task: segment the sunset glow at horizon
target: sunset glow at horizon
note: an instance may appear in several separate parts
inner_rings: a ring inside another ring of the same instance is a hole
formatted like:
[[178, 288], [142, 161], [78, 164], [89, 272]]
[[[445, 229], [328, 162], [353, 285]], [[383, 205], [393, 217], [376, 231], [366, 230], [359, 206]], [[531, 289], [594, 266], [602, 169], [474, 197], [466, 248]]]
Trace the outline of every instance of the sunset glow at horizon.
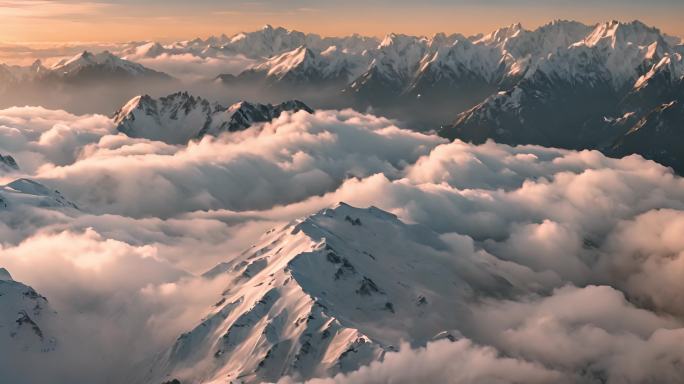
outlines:
[[255, 30], [266, 24], [329, 36], [357, 33], [365, 35], [382, 36], [390, 32], [397, 32], [416, 35], [431, 35], [438, 32], [472, 34], [487, 33], [499, 27], [519, 22], [529, 30], [555, 19], [571, 19], [590, 24], [615, 19], [623, 21], [640, 20], [674, 36], [684, 36], [684, 26], [679, 20], [684, 11], [684, 3], [670, 0], [646, 2], [613, 0], [596, 5], [584, 0], [566, 6], [557, 1], [524, 0], [520, 1], [489, 0], [485, 2], [429, 0], [418, 6], [406, 1], [377, 1], [366, 4], [355, 0], [341, 5], [331, 1], [316, 2], [307, 0], [283, 1], [232, 1], [200, 0], [190, 3], [174, 0], [165, 1], [153, 0], [134, 1], [128, 0], [89, 1], [69, 0], [0, 0], [0, 43], [15, 43], [119, 42], [135, 40], [170, 41]]

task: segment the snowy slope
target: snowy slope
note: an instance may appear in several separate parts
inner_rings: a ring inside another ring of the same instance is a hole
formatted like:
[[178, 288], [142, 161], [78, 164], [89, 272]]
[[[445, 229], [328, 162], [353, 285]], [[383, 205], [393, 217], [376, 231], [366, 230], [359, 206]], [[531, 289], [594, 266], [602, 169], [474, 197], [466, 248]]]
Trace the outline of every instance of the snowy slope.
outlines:
[[332, 46], [349, 53], [359, 54], [364, 51], [376, 48], [379, 42], [376, 38], [357, 35], [353, 35], [341, 37], [322, 37], [316, 34], [305, 33], [269, 25], [265, 25], [262, 29], [250, 32], [241, 32], [231, 36], [222, 35], [218, 36], [212, 36], [206, 39], [197, 39], [166, 44], [162, 44], [154, 42], [144, 42], [124, 49], [120, 53], [125, 56], [153, 58], [163, 54], [190, 54], [205, 57], [213, 57], [238, 54], [257, 59], [272, 57], [295, 49], [301, 46], [305, 46], [317, 51], [323, 51]]
[[384, 93], [397, 94], [402, 92], [411, 82], [418, 71], [421, 61], [428, 52], [439, 47], [431, 44], [430, 39], [393, 33], [386, 36], [373, 54], [373, 58], [368, 69], [350, 84], [347, 92], [368, 95]]
[[[6, 359], [10, 356], [22, 353], [47, 353], [53, 351], [57, 348], [57, 342], [51, 328], [55, 313], [50, 307], [46, 298], [39, 294], [32, 288], [14, 280], [6, 269], [0, 267], [0, 355]], [[5, 365], [0, 362], [0, 366]]]
[[138, 96], [132, 99], [115, 113], [114, 120], [119, 131], [129, 136], [161, 141], [171, 144], [184, 144], [193, 139], [200, 138], [206, 134], [217, 135], [223, 132], [242, 130], [257, 122], [267, 122], [278, 116], [284, 111], [295, 111], [304, 110], [312, 114], [311, 109], [301, 102], [296, 100], [285, 102], [274, 106], [270, 104], [255, 104], [243, 102], [227, 107], [214, 103], [200, 97], [195, 97], [185, 92], [179, 92], [156, 100], [148, 95]]
[[[376, 208], [360, 209], [341, 203], [334, 208], [324, 210], [310, 217], [267, 232], [259, 243], [227, 262], [220, 264], [205, 274], [208, 279], [222, 274], [229, 276], [232, 283], [197, 327], [179, 337], [174, 346], [159, 359], [151, 375], [142, 381], [149, 382], [177, 379], [184, 383], [216, 382], [236, 380], [249, 383], [274, 381], [286, 374], [301, 379], [350, 371], [382, 357], [384, 352], [396, 349], [402, 339], [419, 345], [446, 334], [458, 326], [455, 313], [464, 312], [461, 302], [475, 290], [483, 294], [509, 286], [506, 279], [490, 271], [486, 263], [466, 258], [456, 259], [448, 256], [448, 247], [438, 236], [422, 226], [404, 224], [393, 215]], [[463, 273], [465, 269], [491, 275], [475, 283]]]
[[291, 51], [288, 51], [270, 58], [259, 64], [253, 66], [238, 76], [238, 80], [250, 81], [256, 78], [262, 78], [269, 83], [286, 83], [290, 85], [304, 84], [314, 86], [328, 84], [332, 85], [336, 84], [345, 85], [352, 79], [360, 74], [368, 64], [369, 57], [363, 54], [355, 55], [340, 49], [336, 46], [331, 46], [323, 51], [317, 51], [304, 46], [300, 46]]
[[30, 206], [46, 208], [55, 208], [69, 211], [78, 210], [77, 206], [66, 198], [58, 190], [53, 190], [38, 182], [30, 179], [21, 178], [13, 181], [10, 183], [0, 187], [0, 211], [7, 209], [11, 210], [15, 207], [20, 206]]
[[51, 73], [58, 76], [69, 79], [77, 78], [85, 73], [98, 73], [103, 76], [112, 75], [134, 78], [146, 77], [169, 78], [169, 76], [159, 72], [155, 71], [133, 62], [122, 59], [107, 51], [95, 54], [85, 51], [71, 58], [61, 60], [50, 68]]

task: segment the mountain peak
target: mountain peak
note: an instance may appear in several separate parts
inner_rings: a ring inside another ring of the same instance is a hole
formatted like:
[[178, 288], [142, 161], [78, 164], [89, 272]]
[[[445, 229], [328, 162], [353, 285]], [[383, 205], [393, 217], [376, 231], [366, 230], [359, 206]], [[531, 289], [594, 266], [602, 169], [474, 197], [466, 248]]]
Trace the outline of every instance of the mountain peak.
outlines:
[[257, 71], [265, 71], [268, 76], [279, 78], [282, 78], [295, 69], [300, 69], [305, 71], [309, 69], [314, 69], [317, 65], [318, 56], [310, 49], [305, 45], [301, 45], [290, 51], [277, 55], [252, 68]]
[[491, 44], [496, 45], [504, 43], [510, 39], [519, 36], [523, 32], [525, 32], [525, 30], [520, 22], [504, 27], [500, 28], [486, 35], [477, 41], [479, 43]]
[[11, 205], [29, 205], [54, 208], [79, 209], [76, 205], [68, 200], [58, 191], [50, 188], [36, 181], [25, 178], [20, 178], [6, 185], [0, 187], [0, 191], [3, 192], [3, 199]]
[[50, 70], [60, 76], [68, 78], [75, 77], [85, 69], [99, 72], [98, 75], [110, 75], [134, 77], [144, 76], [167, 79], [171, 76], [153, 70], [136, 63], [120, 58], [106, 50], [96, 54], [85, 51], [71, 58], [62, 60], [54, 65]]
[[[317, 375], [331, 375], [356, 369], [382, 357], [386, 351], [394, 350], [401, 340], [411, 340], [417, 344], [426, 343], [447, 330], [456, 329], [458, 321], [452, 314], [442, 316], [436, 308], [456, 308], [468, 290], [493, 290], [503, 287], [502, 279], [487, 267], [464, 258], [464, 263], [455, 263], [444, 253], [449, 247], [435, 232], [419, 224], [406, 224], [394, 215], [375, 207], [360, 208], [341, 203], [267, 232], [260, 241], [241, 254], [231, 257], [205, 274], [209, 278], [222, 275], [240, 283], [225, 291], [208, 316], [192, 330], [181, 335], [153, 372], [153, 377], [175, 377], [188, 382], [197, 381], [189, 368], [208, 361], [208, 369], [202, 372], [203, 380], [212, 381], [228, 372], [247, 383], [274, 382], [285, 374], [304, 380]], [[476, 269], [489, 278], [475, 281], [461, 267]]]
[[246, 129], [255, 123], [269, 122], [285, 111], [297, 112], [301, 109], [313, 114], [313, 110], [300, 101], [296, 100], [287, 101], [277, 105], [251, 103], [242, 101], [226, 107], [192, 95], [186, 91], [182, 91], [155, 100], [147, 95], [136, 96], [129, 101], [115, 113], [113, 119], [117, 126], [117, 130], [131, 137], [144, 138], [151, 140], [161, 141], [174, 145], [185, 144], [191, 140], [200, 138], [206, 135], [218, 135], [224, 132], [232, 132]]
[[380, 43], [379, 48], [397, 47], [401, 49], [418, 41], [425, 41], [426, 39], [422, 37], [419, 37], [402, 34], [392, 33], [388, 33]]
[[613, 48], [630, 44], [634, 44], [638, 46], [647, 46], [655, 42], [664, 42], [663, 38], [659, 29], [649, 26], [638, 20], [627, 22], [623, 22], [616, 20], [612, 20], [597, 25], [593, 31], [584, 39], [584, 43], [588, 46], [596, 46], [602, 44], [606, 44]]

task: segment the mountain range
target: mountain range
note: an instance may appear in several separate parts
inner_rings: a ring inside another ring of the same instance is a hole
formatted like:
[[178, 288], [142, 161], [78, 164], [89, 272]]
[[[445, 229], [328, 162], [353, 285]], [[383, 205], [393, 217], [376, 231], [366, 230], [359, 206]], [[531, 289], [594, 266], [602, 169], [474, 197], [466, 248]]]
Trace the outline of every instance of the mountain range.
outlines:
[[152, 56], [167, 52], [192, 52], [203, 55], [238, 53], [259, 61], [238, 74], [220, 74], [216, 79], [227, 86], [248, 85], [295, 94], [324, 89], [338, 96], [335, 107], [350, 106], [363, 110], [371, 108], [378, 113], [400, 118], [417, 130], [439, 129], [441, 136], [480, 143], [488, 139], [510, 144], [535, 144], [576, 149], [599, 149], [615, 157], [637, 153], [673, 167], [680, 172], [684, 169], [684, 153], [672, 144], [680, 134], [684, 68], [682, 41], [638, 21], [626, 22], [610, 21], [591, 26], [576, 22], [557, 20], [533, 30], [527, 30], [517, 23], [485, 35], [470, 36], [438, 34], [428, 37], [389, 34], [383, 40], [358, 36], [328, 38], [267, 26], [259, 31], [228, 37], [224, 36], [160, 46], [146, 54]]
[[611, 22], [599, 26], [583, 39], [539, 61], [527, 70], [522, 78], [510, 87], [490, 96], [475, 107], [460, 114], [452, 124], [443, 128], [440, 133], [444, 136], [480, 143], [488, 139], [509, 144], [534, 144], [575, 149], [596, 148], [616, 157], [637, 153], [683, 171], [682, 152], [671, 145], [681, 133], [682, 120], [677, 120], [677, 112], [684, 96], [683, 64], [680, 45], [674, 45], [656, 29], [647, 27], [639, 22], [626, 24]]
[[48, 67], [44, 66], [41, 60], [36, 60], [31, 66], [24, 66], [0, 64], [0, 79], [4, 88], [29, 85], [44, 84], [94, 85], [102, 82], [113, 81], [152, 80], [161, 81], [171, 81], [172, 77], [164, 73], [147, 68], [142, 65], [123, 59], [107, 51], [95, 54], [87, 50], [72, 57], [63, 59]]
[[[683, 42], [639, 21], [627, 22], [610, 21], [593, 25], [557, 20], [533, 30], [514, 24], [485, 35], [436, 34], [430, 37], [390, 34], [381, 39], [356, 35], [332, 38], [267, 26], [258, 31], [165, 44], [150, 42], [124, 44], [118, 51], [95, 54], [87, 52], [60, 61], [48, 68], [37, 62], [29, 67], [1, 66], [0, 73], [5, 88], [13, 83], [55, 81], [72, 84], [92, 84], [110, 79], [174, 81], [170, 76], [138, 64], [133, 60], [162, 59], [171, 55], [193, 55], [204, 58], [247, 57], [251, 64], [236, 73], [206, 74], [214, 83], [202, 87], [222, 86], [226, 92], [241, 92], [248, 89], [259, 90], [264, 99], [301, 99], [314, 108], [353, 108], [399, 119], [416, 131], [436, 130], [444, 137], [479, 143], [489, 139], [508, 144], [532, 144], [577, 149], [598, 149], [612, 156], [622, 156], [637, 153], [684, 172], [684, 153], [676, 144], [681, 133], [684, 80]], [[222, 119], [215, 114], [228, 109], [206, 99], [194, 101], [204, 110], [182, 135], [170, 141], [181, 142]], [[158, 130], [163, 120], [153, 120], [146, 131]], [[141, 97], [135, 104], [139, 107], [152, 101]], [[136, 135], [133, 129], [122, 126], [123, 131]]]

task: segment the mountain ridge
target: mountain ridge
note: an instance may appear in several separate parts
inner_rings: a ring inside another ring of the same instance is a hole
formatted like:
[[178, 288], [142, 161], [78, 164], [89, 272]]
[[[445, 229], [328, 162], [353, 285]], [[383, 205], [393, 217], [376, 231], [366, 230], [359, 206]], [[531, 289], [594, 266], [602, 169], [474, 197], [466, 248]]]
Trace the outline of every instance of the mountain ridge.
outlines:
[[244, 102], [239, 102], [227, 107], [200, 97], [196, 97], [186, 92], [179, 92], [157, 99], [152, 98], [148, 95], [137, 96], [131, 99], [114, 114], [113, 119], [118, 131], [132, 137], [163, 141], [170, 144], [185, 144], [192, 139], [199, 139], [207, 135], [215, 136], [225, 132], [233, 132], [245, 129], [255, 123], [271, 121], [285, 111], [297, 112], [303, 110], [309, 113], [314, 113], [312, 109], [299, 100], [286, 101], [276, 105]]
[[471, 281], [443, 254], [448, 248], [436, 234], [422, 226], [405, 224], [394, 215], [375, 207], [355, 208], [343, 202], [333, 207], [267, 232], [259, 242], [238, 256], [211, 269], [203, 277], [230, 276], [232, 288], [226, 290], [208, 314], [194, 329], [181, 335], [172, 347], [157, 360], [152, 374], [139, 382], [161, 381], [177, 379], [182, 382], [210, 382], [220, 377], [250, 383], [276, 380], [285, 375], [301, 380], [347, 372], [381, 359], [387, 351], [396, 351], [403, 340], [410, 340], [418, 346], [433, 340], [448, 337], [457, 324], [456, 318], [438, 315], [444, 308], [459, 309], [459, 298], [468, 297], [471, 284], [480, 287], [483, 293], [504, 287], [505, 279], [484, 264], [464, 262], [463, 268], [474, 268], [492, 276], [482, 282]]

